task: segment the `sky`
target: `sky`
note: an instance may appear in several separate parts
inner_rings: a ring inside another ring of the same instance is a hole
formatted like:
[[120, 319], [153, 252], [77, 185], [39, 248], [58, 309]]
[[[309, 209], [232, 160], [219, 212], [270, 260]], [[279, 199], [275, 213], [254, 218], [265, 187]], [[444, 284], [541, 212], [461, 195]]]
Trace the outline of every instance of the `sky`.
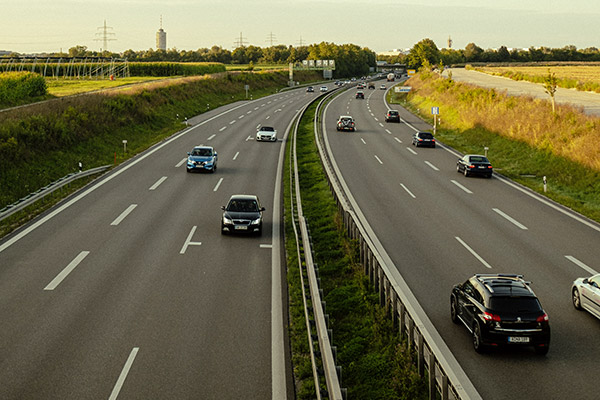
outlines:
[[555, 48], [573, 45], [580, 49], [600, 46], [600, 0], [422, 0], [412, 3], [402, 0], [252, 0], [0, 0], [0, 50], [13, 51], [26, 54], [65, 51], [77, 45], [98, 51], [103, 49], [102, 27], [106, 21], [109, 52], [122, 52], [129, 49], [137, 51], [156, 48], [156, 33], [161, 24], [167, 35], [167, 49], [195, 50], [216, 45], [233, 51], [240, 39], [244, 45], [267, 47], [272, 43], [296, 46], [324, 42], [339, 44], [351, 43], [379, 52], [410, 48], [422, 39], [429, 38], [440, 48], [447, 48], [448, 37], [452, 38], [454, 49], [464, 49], [469, 42], [485, 49], [503, 46], [510, 48], [548, 47]]

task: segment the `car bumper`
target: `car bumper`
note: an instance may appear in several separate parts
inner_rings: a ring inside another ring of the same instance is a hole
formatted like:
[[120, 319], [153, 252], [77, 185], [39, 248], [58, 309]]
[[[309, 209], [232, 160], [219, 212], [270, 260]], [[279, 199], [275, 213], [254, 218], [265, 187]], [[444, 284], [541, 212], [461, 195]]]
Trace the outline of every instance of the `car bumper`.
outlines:
[[205, 165], [197, 164], [192, 164], [188, 163], [187, 166], [186, 165], [188, 171], [204, 171], [202, 170], [208, 171], [212, 171], [214, 168], [215, 164], [203, 164]]
[[548, 346], [550, 343], [550, 330], [544, 330], [536, 332], [521, 332], [517, 331], [509, 332], [501, 332], [494, 330], [488, 330], [487, 332], [483, 332], [482, 337], [482, 343], [486, 345], [497, 346], [541, 346], [539, 345]]
[[278, 140], [277, 139], [275, 136], [257, 136], [256, 139], [258, 141], [270, 141], [274, 142]]
[[471, 168], [467, 168], [468, 174], [470, 175], [474, 175], [491, 176], [493, 172], [493, 170], [491, 169], [485, 169]]
[[257, 224], [253, 225], [249, 224], [224, 223], [222, 223], [222, 228], [221, 228], [223, 232], [234, 233], [254, 233], [261, 232], [262, 228], [262, 224]]

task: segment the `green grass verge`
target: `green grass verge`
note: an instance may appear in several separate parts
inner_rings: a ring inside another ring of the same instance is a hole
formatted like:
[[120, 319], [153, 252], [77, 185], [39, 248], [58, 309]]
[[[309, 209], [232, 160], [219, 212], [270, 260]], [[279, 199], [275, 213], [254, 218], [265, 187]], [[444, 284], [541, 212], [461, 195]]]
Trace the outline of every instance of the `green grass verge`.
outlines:
[[46, 78], [46, 82], [49, 94], [54, 97], [61, 97], [84, 93], [94, 91], [147, 82], [152, 81], [169, 79], [171, 78], [159, 77], [131, 77], [127, 78], [116, 78], [115, 80], [103, 79], [94, 80], [90, 79], [72, 79], [60, 78], [56, 79], [52, 78]]
[[[428, 395], [425, 380], [420, 378], [406, 349], [406, 342], [401, 339], [384, 309], [379, 306], [378, 296], [372, 289], [358, 261], [358, 244], [346, 238], [333, 196], [329, 189], [314, 140], [313, 125], [315, 105], [305, 113], [298, 134], [297, 150], [303, 209], [309, 225], [315, 253], [315, 261], [318, 265], [327, 312], [330, 316], [330, 326], [333, 330], [333, 345], [337, 346], [338, 364], [342, 366], [342, 386], [348, 388], [348, 397], [359, 399], [423, 399]], [[298, 263], [290, 211], [289, 172], [286, 167], [285, 188], [285, 226], [290, 304], [290, 337], [298, 399], [313, 399], [315, 394], [304, 319]], [[290, 156], [288, 145], [288, 161]]]

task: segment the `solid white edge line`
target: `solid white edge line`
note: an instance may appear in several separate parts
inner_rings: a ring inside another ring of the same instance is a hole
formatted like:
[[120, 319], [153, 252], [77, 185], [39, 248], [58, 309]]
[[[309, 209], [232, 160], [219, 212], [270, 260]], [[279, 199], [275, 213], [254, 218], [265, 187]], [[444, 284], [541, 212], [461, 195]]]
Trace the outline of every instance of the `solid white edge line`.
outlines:
[[586, 271], [592, 275], [595, 275], [599, 273], [593, 269], [573, 256], [567, 255], [564, 257], [566, 258], [570, 261]]
[[155, 147], [150, 149], [138, 158], [132, 161], [92, 186], [50, 213], [0, 245], [0, 253], [31, 232], [72, 205], [129, 169], [159, 150], [193, 130], [207, 123], [224, 115], [247, 105], [249, 103], [242, 103], [242, 104], [222, 112], [207, 119], [193, 126], [187, 128], [176, 134]]
[[55, 289], [87, 256], [91, 252], [87, 251], [82, 251], [47, 285], [44, 290], [50, 291]]
[[134, 347], [131, 352], [113, 389], [109, 398], [109, 400], [116, 400], [122, 387], [127, 376], [134, 361], [139, 350], [139, 347]]
[[488, 264], [485, 260], [461, 239], [460, 237], [456, 236], [455, 239], [461, 244], [476, 258], [486, 267], [492, 270], [492, 266]]
[[131, 204], [128, 208], [121, 213], [110, 225], [112, 226], [116, 226], [120, 224], [120, 222], [130, 214], [137, 206], [137, 204]]
[[512, 223], [516, 226], [523, 230], [527, 230], [528, 228], [510, 216], [499, 209], [497, 208], [493, 208], [493, 212], [494, 211]]
[[469, 194], [470, 194], [474, 193], [467, 188], [458, 182], [454, 180], [451, 180], [451, 182], [464, 191]]
[[148, 189], [151, 191], [153, 191], [154, 190], [167, 179], [167, 176], [163, 176], [153, 185]]
[[404, 184], [400, 183], [400, 185], [412, 198], [416, 198], [416, 197]]
[[426, 164], [430, 167], [436, 171], [439, 171], [439, 168], [438, 168], [430, 162], [429, 161], [425, 161], [425, 165]]
[[223, 178], [220, 178], [218, 182], [214, 188], [213, 191], [216, 192], [221, 184], [223, 180]]

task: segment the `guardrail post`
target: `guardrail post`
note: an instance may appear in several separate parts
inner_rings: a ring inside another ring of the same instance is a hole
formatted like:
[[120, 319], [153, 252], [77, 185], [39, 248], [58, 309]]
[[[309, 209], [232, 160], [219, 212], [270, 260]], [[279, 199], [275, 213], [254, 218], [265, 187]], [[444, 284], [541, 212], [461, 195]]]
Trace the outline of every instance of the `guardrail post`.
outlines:
[[414, 346], [414, 320], [413, 322], [412, 318], [409, 318], [408, 325], [408, 336], [409, 346], [409, 350], [412, 350]]
[[384, 283], [385, 283], [382, 269], [379, 266], [377, 270], [378, 278], [378, 282], [379, 302], [381, 307], [385, 307], [385, 290]]
[[404, 333], [406, 328], [405, 313], [405, 305], [402, 303], [400, 303], [399, 311], [399, 315], [400, 319], [399, 320], [399, 325], [401, 340], [405, 337]]
[[398, 326], [398, 303], [397, 296], [395, 292], [396, 291], [391, 291], [391, 311], [390, 309], [392, 321], [395, 330]]
[[444, 374], [442, 377], [442, 383], [441, 392], [442, 400], [449, 400], [448, 383], [448, 379], [447, 375]]
[[424, 376], [424, 355], [423, 342], [423, 338], [422, 334], [419, 333], [417, 336], [417, 362], [418, 372], [420, 376]]
[[430, 351], [429, 358], [429, 398], [431, 399], [435, 399], [436, 397], [436, 382], [435, 359], [435, 355], [431, 352]]

